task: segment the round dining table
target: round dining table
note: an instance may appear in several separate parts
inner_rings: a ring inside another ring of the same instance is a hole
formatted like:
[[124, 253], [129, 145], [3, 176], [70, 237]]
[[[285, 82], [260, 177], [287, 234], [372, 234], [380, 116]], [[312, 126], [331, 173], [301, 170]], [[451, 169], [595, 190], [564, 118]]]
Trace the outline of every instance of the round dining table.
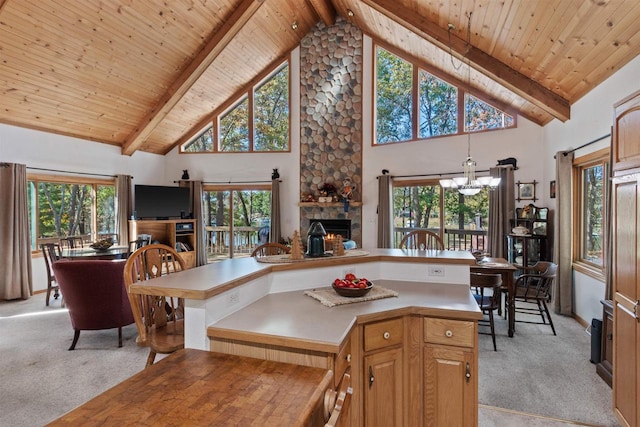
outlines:
[[86, 247], [67, 249], [61, 250], [61, 258], [72, 259], [124, 259], [128, 257], [129, 253], [129, 247], [126, 246], [115, 245], [107, 249], [99, 250], [90, 247]]

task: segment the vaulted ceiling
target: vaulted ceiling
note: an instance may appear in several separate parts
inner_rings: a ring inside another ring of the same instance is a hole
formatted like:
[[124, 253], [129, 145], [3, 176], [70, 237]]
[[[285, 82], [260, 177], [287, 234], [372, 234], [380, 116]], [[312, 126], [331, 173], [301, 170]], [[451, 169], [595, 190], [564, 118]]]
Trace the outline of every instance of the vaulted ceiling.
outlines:
[[[353, 22], [372, 38], [397, 48], [459, 82], [470, 82], [473, 89], [488, 93], [497, 105], [509, 108], [541, 126], [556, 118], [564, 122], [570, 118], [570, 106], [640, 53], [640, 3], [636, 0], [209, 0], [81, 0], [0, 0], [0, 122], [121, 146], [127, 156], [138, 150], [164, 154], [204, 124], [211, 112], [256, 78], [262, 70], [282, 60], [319, 21], [331, 26], [339, 15]], [[460, 60], [471, 63], [472, 73], [460, 65]]]

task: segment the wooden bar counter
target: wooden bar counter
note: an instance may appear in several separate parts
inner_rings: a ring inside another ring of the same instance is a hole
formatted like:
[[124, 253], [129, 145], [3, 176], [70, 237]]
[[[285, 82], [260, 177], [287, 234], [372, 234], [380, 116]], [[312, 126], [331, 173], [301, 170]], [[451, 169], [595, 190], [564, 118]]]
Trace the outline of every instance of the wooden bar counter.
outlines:
[[48, 425], [53, 426], [118, 426], [141, 425], [155, 426], [172, 425], [258, 426], [294, 426], [323, 425], [323, 402], [325, 391], [332, 386], [333, 376], [329, 370], [189, 349], [178, 351], [63, 416]]

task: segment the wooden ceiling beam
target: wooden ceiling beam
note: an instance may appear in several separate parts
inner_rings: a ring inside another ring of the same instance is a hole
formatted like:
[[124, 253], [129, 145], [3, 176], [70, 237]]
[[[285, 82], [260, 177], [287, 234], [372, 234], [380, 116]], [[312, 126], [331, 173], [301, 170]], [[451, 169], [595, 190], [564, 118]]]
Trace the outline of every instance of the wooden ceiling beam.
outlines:
[[265, 1], [263, 0], [244, 0], [224, 23], [220, 30], [213, 35], [205, 46], [172, 84], [158, 102], [143, 119], [140, 124], [124, 143], [122, 147], [122, 154], [131, 155], [141, 146], [153, 131], [189, 90], [244, 26]]
[[307, 2], [315, 12], [317, 16], [321, 19], [326, 26], [330, 26], [335, 24], [336, 16], [336, 11], [335, 9], [329, 0], [306, 0]]
[[399, 4], [394, 0], [361, 0], [362, 2], [444, 50], [449, 51], [460, 60], [468, 60], [473, 68], [489, 77], [515, 93], [563, 122], [570, 119], [570, 103], [566, 99], [479, 49], [468, 45], [466, 41], [445, 29], [417, 14], [413, 11]]

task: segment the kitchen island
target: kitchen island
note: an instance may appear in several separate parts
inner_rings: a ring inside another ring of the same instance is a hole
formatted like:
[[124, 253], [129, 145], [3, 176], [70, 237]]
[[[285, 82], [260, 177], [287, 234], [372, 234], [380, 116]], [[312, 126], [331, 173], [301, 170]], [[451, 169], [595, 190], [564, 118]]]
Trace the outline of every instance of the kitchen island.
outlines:
[[[353, 398], [345, 416], [353, 426], [388, 425], [418, 426], [427, 425], [477, 425], [477, 321], [482, 315], [469, 288], [469, 271], [475, 260], [469, 252], [375, 249], [360, 257], [331, 257], [319, 260], [277, 264], [260, 263], [251, 258], [229, 260], [133, 285], [131, 291], [159, 295], [171, 295], [185, 297], [186, 347], [326, 369], [333, 371], [333, 384], [337, 389], [345, 374], [350, 374], [353, 390]], [[329, 287], [334, 278], [343, 276], [347, 272], [370, 279], [374, 284], [397, 292], [397, 296], [377, 300], [327, 307], [304, 293], [308, 289]]]

